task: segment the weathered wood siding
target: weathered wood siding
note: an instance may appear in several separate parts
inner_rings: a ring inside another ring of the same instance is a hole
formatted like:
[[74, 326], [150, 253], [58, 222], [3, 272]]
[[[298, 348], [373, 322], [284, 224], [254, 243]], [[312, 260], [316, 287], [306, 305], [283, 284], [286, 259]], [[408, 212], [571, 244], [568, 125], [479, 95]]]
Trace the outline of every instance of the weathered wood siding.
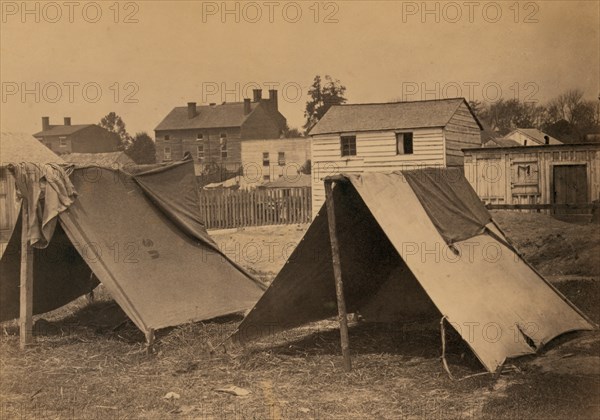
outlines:
[[553, 170], [556, 165], [586, 165], [588, 190], [587, 194], [589, 202], [600, 199], [600, 144], [583, 144], [579, 145], [552, 145], [516, 148], [488, 148], [465, 150], [465, 175], [477, 193], [486, 204], [553, 204]]
[[10, 235], [16, 222], [20, 203], [17, 199], [14, 179], [6, 167], [1, 167], [0, 170], [0, 243], [6, 243], [10, 239]]
[[325, 194], [323, 181], [324, 177], [341, 173], [353, 174], [367, 172], [388, 172], [399, 170], [415, 169], [430, 166], [445, 166], [445, 158], [444, 136], [442, 128], [426, 128], [428, 129], [396, 130], [399, 131], [413, 131], [413, 154], [407, 155], [396, 155], [396, 131], [387, 131], [348, 133], [356, 136], [357, 156], [341, 157], [340, 134], [317, 135], [312, 137], [311, 151], [312, 171], [312, 198], [313, 218], [324, 204]]
[[462, 149], [466, 148], [479, 147], [481, 144], [481, 131], [479, 126], [471, 113], [465, 103], [462, 103], [444, 129], [444, 134], [446, 142], [447, 166], [463, 166], [464, 160]]

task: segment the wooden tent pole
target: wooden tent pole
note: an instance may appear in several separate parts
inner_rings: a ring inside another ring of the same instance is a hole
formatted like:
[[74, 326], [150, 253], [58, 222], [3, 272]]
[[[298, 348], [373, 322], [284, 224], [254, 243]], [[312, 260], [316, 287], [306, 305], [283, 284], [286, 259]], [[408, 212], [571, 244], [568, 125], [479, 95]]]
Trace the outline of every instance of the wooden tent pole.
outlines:
[[32, 343], [32, 323], [33, 289], [33, 255], [32, 248], [29, 244], [28, 239], [28, 208], [27, 201], [23, 198], [21, 211], [22, 217], [21, 248], [20, 275], [20, 347], [23, 351], [26, 346]]
[[344, 364], [344, 369], [348, 371], [352, 370], [349, 346], [348, 325], [346, 307], [344, 296], [340, 257], [338, 240], [336, 232], [336, 225], [334, 208], [332, 180], [325, 180], [326, 204], [328, 219], [329, 231], [332, 254], [332, 260], [334, 273], [338, 312], [338, 318], [340, 326], [340, 333], [342, 353]]

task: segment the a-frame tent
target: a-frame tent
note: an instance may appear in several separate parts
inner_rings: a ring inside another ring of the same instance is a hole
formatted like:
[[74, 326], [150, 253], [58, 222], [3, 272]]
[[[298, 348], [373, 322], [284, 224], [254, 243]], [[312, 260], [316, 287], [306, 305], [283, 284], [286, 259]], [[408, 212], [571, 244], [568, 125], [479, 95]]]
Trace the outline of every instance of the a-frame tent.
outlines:
[[[192, 159], [186, 159], [176, 163], [112, 169], [94, 166], [74, 169], [69, 177], [78, 195], [71, 206], [59, 214], [55, 233], [45, 249], [33, 249], [33, 313], [38, 314], [57, 308], [88, 291], [98, 283], [89, 277], [92, 272], [136, 325], [148, 336], [157, 329], [244, 311], [251, 307], [263, 293], [263, 285], [222, 253], [206, 231], [200, 217], [198, 194]], [[19, 317], [19, 296], [21, 253], [21, 219], [20, 217], [0, 262], [0, 322]]]
[[[594, 329], [592, 322], [519, 256], [494, 221], [464, 177], [460, 169], [432, 169], [340, 176], [325, 182], [334, 185], [331, 195], [282, 269], [262, 297], [245, 318], [232, 338], [241, 343], [282, 330], [338, 315], [339, 303], [345, 304], [348, 312], [360, 312], [366, 320], [409, 321], [437, 314], [456, 329], [488, 371], [495, 372], [506, 359], [534, 353], [555, 337], [568, 331]], [[340, 277], [343, 294], [336, 294], [336, 274]], [[330, 221], [334, 221], [333, 230], [335, 237], [330, 241]], [[332, 242], [336, 243], [339, 253], [332, 253]], [[327, 213], [333, 207], [334, 218]], [[342, 351], [344, 346], [342, 329]]]

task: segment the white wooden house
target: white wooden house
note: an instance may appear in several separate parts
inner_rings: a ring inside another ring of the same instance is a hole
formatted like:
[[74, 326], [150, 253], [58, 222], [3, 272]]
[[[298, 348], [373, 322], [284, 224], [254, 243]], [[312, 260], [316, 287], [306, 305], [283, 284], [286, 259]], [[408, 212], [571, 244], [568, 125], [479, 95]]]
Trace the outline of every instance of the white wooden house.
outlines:
[[264, 139], [252, 140], [246, 140], [241, 143], [241, 159], [243, 175], [247, 184], [254, 184], [259, 185], [263, 183], [275, 181], [281, 177], [289, 181], [299, 179], [298, 173], [310, 158], [310, 139], [305, 137], [299, 138]]
[[313, 218], [324, 203], [325, 195], [323, 177], [341, 173], [386, 172], [435, 166], [447, 167], [464, 165], [463, 148], [480, 147], [482, 126], [464, 98], [407, 102], [372, 104], [353, 104], [332, 106], [319, 122], [311, 129], [312, 191]]

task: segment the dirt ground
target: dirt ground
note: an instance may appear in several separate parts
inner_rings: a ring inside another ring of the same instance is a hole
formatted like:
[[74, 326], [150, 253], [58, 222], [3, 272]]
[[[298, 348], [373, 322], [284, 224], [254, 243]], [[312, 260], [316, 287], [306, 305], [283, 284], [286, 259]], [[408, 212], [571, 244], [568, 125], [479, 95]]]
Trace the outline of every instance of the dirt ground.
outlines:
[[[567, 334], [550, 343], [539, 356], [512, 360], [498, 378], [487, 374], [467, 378], [484, 370], [460, 338], [450, 332], [447, 358], [453, 375], [462, 380], [450, 380], [440, 363], [440, 340], [437, 322], [397, 325], [354, 324], [349, 328], [354, 370], [343, 372], [339, 344], [339, 333], [333, 321], [326, 321], [300, 328], [244, 348], [228, 348], [226, 352], [217, 345], [234, 330], [241, 317], [232, 317], [182, 326], [159, 332], [155, 355], [146, 355], [143, 337], [101, 288], [96, 303], [90, 305], [82, 298], [57, 311], [37, 318], [35, 326], [36, 344], [22, 353], [18, 349], [17, 329], [14, 323], [4, 325], [0, 342], [0, 419], [26, 418], [113, 419], [163, 418], [186, 419], [264, 419], [481, 418], [491, 419], [508, 418], [600, 418], [600, 335], [598, 331]], [[600, 247], [600, 226], [567, 224], [539, 214], [498, 212], [493, 215], [519, 249], [540, 270], [551, 277], [556, 287], [596, 322], [600, 322], [600, 288], [598, 258]], [[227, 248], [229, 255], [267, 281], [272, 279], [304, 232], [307, 226], [282, 226], [212, 233], [218, 244]], [[215, 390], [234, 386], [250, 392], [247, 396], [237, 396]]]

